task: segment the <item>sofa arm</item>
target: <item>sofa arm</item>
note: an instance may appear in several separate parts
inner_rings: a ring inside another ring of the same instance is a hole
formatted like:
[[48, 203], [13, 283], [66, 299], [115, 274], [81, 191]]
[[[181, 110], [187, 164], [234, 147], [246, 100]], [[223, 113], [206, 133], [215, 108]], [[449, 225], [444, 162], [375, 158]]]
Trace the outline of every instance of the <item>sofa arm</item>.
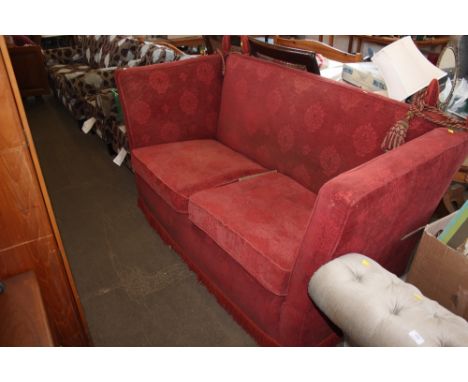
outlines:
[[220, 103], [222, 80], [222, 58], [218, 55], [212, 55], [186, 60], [141, 67], [119, 69], [116, 73], [116, 80], [123, 112], [129, 136], [130, 149], [158, 144], [193, 139], [213, 138], [216, 133], [217, 122]]
[[437, 128], [419, 137], [356, 168], [346, 172], [327, 182], [320, 190], [291, 276], [287, 300], [283, 306], [284, 312], [282, 318], [288, 322], [288, 317], [302, 315], [301, 319], [306, 320], [305, 312], [313, 313], [314, 308], [307, 296], [307, 287], [309, 279], [319, 267], [334, 258], [352, 252], [361, 253], [372, 258], [389, 270], [397, 274], [404, 273], [411, 251], [420, 235], [411, 233], [427, 223], [449, 185], [454, 174], [468, 154], [468, 133], [450, 133], [445, 129]]
[[84, 57], [82, 53], [82, 49], [73, 47], [64, 47], [60, 48], [48, 49], [43, 51], [45, 57], [46, 65], [49, 66], [60, 64], [64, 65], [76, 63], [84, 63]]

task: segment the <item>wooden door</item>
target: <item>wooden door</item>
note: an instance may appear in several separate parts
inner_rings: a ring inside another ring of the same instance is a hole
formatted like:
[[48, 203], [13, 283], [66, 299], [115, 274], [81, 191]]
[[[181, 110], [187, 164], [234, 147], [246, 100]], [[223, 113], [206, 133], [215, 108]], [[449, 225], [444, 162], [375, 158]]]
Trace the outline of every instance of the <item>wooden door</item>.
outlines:
[[4, 37], [0, 35], [0, 220], [0, 279], [9, 277], [31, 270], [36, 274], [47, 313], [56, 342], [61, 345], [72, 346], [82, 346], [90, 344], [86, 323], [53, 213], [37, 157], [5, 42]]

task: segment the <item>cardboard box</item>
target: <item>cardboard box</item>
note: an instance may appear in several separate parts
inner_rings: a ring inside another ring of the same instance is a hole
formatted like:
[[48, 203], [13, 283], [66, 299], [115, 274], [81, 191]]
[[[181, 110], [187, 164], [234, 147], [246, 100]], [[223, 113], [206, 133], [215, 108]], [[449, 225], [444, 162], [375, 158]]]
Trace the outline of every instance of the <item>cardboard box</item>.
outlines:
[[407, 281], [419, 288], [425, 296], [436, 301], [454, 313], [468, 320], [468, 256], [448, 246], [436, 238], [437, 235], [449, 222], [456, 212], [426, 226], [413, 261], [408, 274]]

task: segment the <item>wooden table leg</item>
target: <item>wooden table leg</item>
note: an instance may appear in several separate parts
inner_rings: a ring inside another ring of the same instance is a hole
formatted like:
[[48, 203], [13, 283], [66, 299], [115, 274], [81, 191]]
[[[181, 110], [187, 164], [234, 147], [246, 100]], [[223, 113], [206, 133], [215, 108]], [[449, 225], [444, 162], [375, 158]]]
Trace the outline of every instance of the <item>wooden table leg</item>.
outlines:
[[359, 36], [357, 39], [358, 41], [357, 46], [356, 53], [361, 53], [362, 44], [362, 40]]
[[352, 53], [353, 44], [354, 40], [354, 36], [350, 35], [349, 38], [348, 49], [348, 53]]

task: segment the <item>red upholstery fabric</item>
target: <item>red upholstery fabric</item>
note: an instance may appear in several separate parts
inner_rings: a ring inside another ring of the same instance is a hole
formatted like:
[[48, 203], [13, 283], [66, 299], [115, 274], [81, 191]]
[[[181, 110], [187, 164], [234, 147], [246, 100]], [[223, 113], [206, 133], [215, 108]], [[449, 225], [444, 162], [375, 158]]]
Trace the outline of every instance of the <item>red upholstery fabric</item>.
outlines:
[[440, 91], [439, 84], [437, 80], [438, 79], [433, 79], [430, 83], [427, 89], [425, 99], [425, 103], [431, 106], [436, 106], [439, 100], [439, 95]]
[[312, 309], [309, 299], [302, 294], [307, 285], [310, 277], [318, 267], [334, 258], [350, 252], [363, 253], [379, 262], [387, 269], [397, 274], [402, 274], [407, 266], [409, 255], [420, 235], [401, 240], [404, 236], [427, 223], [447, 188], [454, 173], [459, 167], [468, 153], [468, 133], [451, 134], [445, 129], [438, 128], [333, 179], [323, 186], [319, 193], [291, 278], [288, 295], [282, 315], [282, 326], [283, 334], [292, 340], [301, 342], [303, 338], [311, 337], [306, 332], [300, 333], [290, 325], [293, 321], [298, 326], [304, 325], [304, 331], [316, 330], [307, 326], [305, 310]]
[[189, 204], [189, 219], [204, 231], [262, 285], [277, 296], [286, 295], [289, 277], [315, 200], [316, 195], [285, 175], [274, 173], [269, 173], [221, 187], [200, 192], [191, 196]]
[[[404, 116], [408, 109], [408, 105], [368, 93], [362, 90], [313, 75], [247, 56], [232, 54], [227, 58], [217, 138], [222, 142], [269, 168], [273, 168], [288, 175], [316, 193], [326, 181], [343, 172], [357, 166], [382, 153], [380, 146], [386, 134], [393, 124]], [[411, 140], [434, 127], [418, 118], [412, 124], [406, 140]]]
[[[149, 221], [154, 227], [160, 224], [169, 237], [162, 236], [178, 251], [184, 254], [191, 266], [205, 279], [209, 279], [212, 285], [216, 286], [221, 292], [219, 297], [230, 305], [231, 311], [242, 312], [240, 321], [249, 321], [253, 327], [257, 327], [257, 331], [273, 339], [272, 344], [279, 339], [279, 318], [284, 297], [274, 295], [265, 288], [207, 235], [190, 221], [187, 215], [178, 213], [157, 194], [140, 176], [136, 174], [136, 180], [139, 196], [139, 204]], [[330, 329], [327, 327], [327, 336]]]
[[139, 148], [132, 151], [132, 162], [134, 170], [144, 178], [163, 199], [179, 212], [188, 213], [188, 199], [193, 193], [234, 181], [241, 177], [267, 171], [266, 169], [216, 141], [207, 139], [177, 142]]
[[151, 145], [192, 139], [213, 138], [216, 131], [221, 91], [222, 78], [221, 69], [221, 56], [214, 55], [175, 62], [127, 69], [118, 69], [115, 75], [129, 136], [130, 145], [132, 149]]
[[[389, 128], [406, 114], [408, 106], [311, 75], [239, 55], [228, 57], [218, 129], [212, 128], [204, 122], [208, 112], [218, 113], [219, 98], [212, 104], [203, 97], [208, 94], [219, 97], [221, 62], [217, 56], [121, 72], [119, 89], [123, 97], [132, 153], [142, 153], [135, 162], [140, 203], [152, 225], [167, 235], [193, 267], [248, 328], [270, 342], [282, 345], [309, 345], [332, 344], [336, 337], [336, 330], [314, 306], [307, 294], [307, 283], [314, 271], [323, 263], [347, 252], [361, 252], [375, 259], [393, 272], [402, 273], [417, 237], [401, 240], [402, 236], [426, 223], [448, 185], [453, 174], [468, 153], [468, 134], [449, 134], [446, 129], [433, 129], [433, 125], [418, 118], [411, 124], [406, 143], [391, 152], [381, 154], [380, 145]], [[184, 146], [199, 141], [159, 144], [175, 141], [186, 141], [199, 136], [215, 137], [237, 152], [235, 157], [247, 161], [240, 153], [253, 160], [251, 170], [258, 163], [268, 169], [277, 168], [284, 175], [264, 175], [237, 183], [225, 184], [238, 176], [216, 177], [224, 172], [213, 171], [212, 164], [223, 158], [223, 168], [241, 163], [222, 154], [202, 155], [207, 161], [201, 160], [191, 168], [193, 157]], [[168, 99], [146, 84], [155, 72], [175, 79], [191, 76], [170, 90]], [[191, 116], [181, 115], [179, 102], [186, 86], [189, 91], [204, 89], [197, 98], [200, 108]], [[211, 86], [205, 86], [196, 73], [206, 62], [215, 66], [216, 79]], [[178, 132], [166, 140], [161, 134], [168, 121], [175, 121], [173, 127]], [[146, 113], [132, 103], [138, 99], [149, 106]], [[165, 155], [158, 157], [154, 153], [170, 146]], [[160, 105], [166, 103], [172, 113], [166, 114]], [[191, 198], [189, 214], [177, 212], [187, 210], [187, 198]], [[315, 204], [310, 196], [319, 189]], [[292, 260], [287, 254], [296, 252]]]

